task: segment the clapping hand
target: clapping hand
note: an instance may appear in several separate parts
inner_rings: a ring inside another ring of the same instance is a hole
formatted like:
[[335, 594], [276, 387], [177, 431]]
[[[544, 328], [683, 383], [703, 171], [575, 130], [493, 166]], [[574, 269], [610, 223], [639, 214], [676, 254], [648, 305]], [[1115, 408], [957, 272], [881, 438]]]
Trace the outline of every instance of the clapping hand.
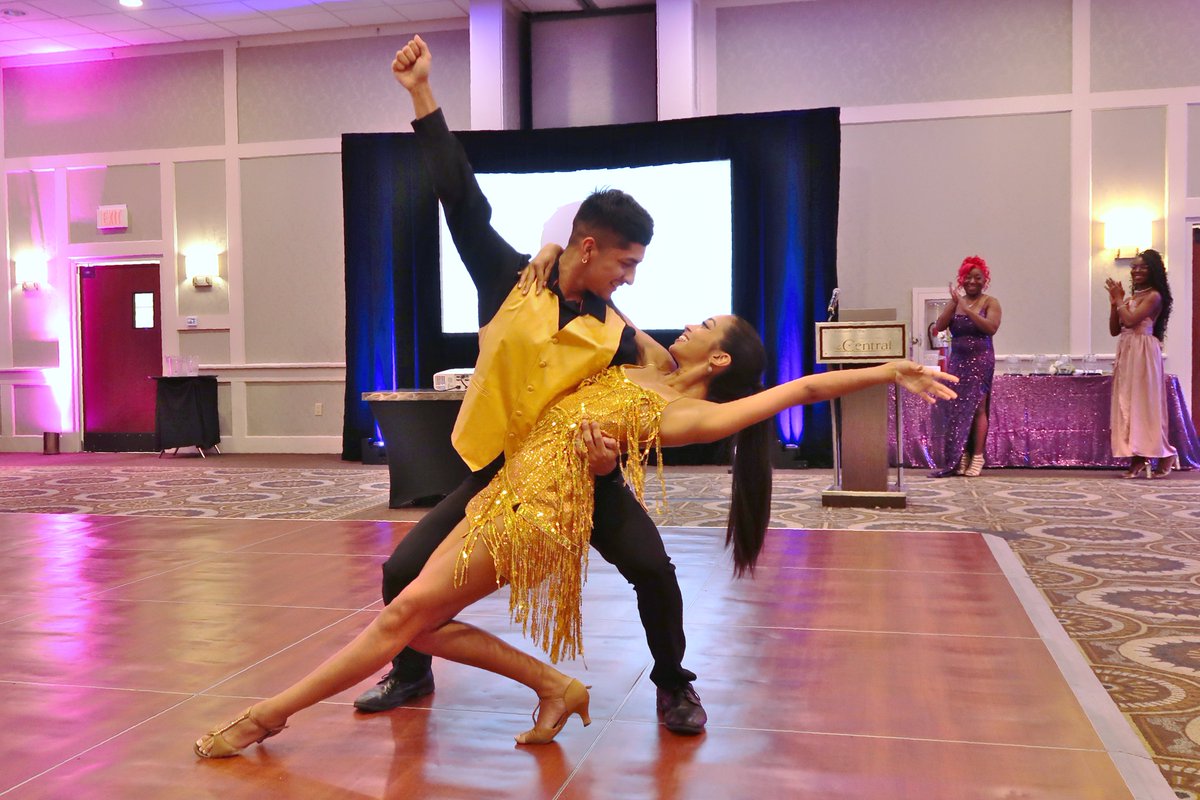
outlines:
[[891, 362], [895, 370], [894, 380], [897, 385], [920, 397], [931, 405], [939, 399], [948, 400], [954, 399], [959, 395], [945, 383], [958, 383], [958, 378], [935, 368], [917, 364], [911, 361]]
[[1124, 300], [1125, 292], [1124, 287], [1120, 282], [1116, 281], [1111, 278], [1107, 278], [1105, 282], [1105, 287], [1109, 294], [1110, 303], [1115, 306]]
[[948, 285], [948, 291], [950, 299], [950, 304], [957, 306], [959, 301], [963, 295], [962, 291], [955, 281], [950, 281]]

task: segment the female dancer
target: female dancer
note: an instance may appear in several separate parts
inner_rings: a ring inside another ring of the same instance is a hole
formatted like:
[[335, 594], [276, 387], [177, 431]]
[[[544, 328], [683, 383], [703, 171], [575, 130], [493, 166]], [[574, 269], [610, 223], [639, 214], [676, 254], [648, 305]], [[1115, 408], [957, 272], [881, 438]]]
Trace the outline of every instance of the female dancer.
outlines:
[[958, 399], [942, 408], [944, 427], [942, 458], [938, 462], [942, 469], [932, 474], [937, 477], [954, 474], [975, 477], [980, 475], [984, 466], [995, 358], [992, 338], [1000, 326], [1002, 313], [999, 301], [984, 292], [990, 282], [990, 272], [984, 259], [978, 256], [965, 258], [959, 269], [956, 281], [950, 284], [950, 299], [935, 324], [934, 334], [950, 328], [951, 340], [947, 371], [959, 377]]
[[764, 391], [759, 384], [765, 362], [764, 347], [750, 324], [734, 316], [721, 316], [687, 328], [667, 352], [640, 333], [648, 366], [611, 368], [590, 379], [544, 414], [492, 482], [469, 504], [467, 517], [436, 551], [420, 574], [359, 636], [302, 680], [197, 740], [193, 750], [202, 757], [227, 757], [280, 732], [289, 716], [358, 683], [382, 667], [399, 648], [411, 642], [422, 649], [433, 643], [442, 655], [516, 679], [538, 692], [540, 712], [534, 728], [516, 737], [520, 744], [551, 742], [573, 713], [589, 725], [587, 689], [579, 682], [486, 633], [454, 620], [454, 614], [508, 582], [511, 586], [510, 611], [555, 659], [578, 652], [580, 595], [592, 515], [591, 472], [578, 451], [578, 428], [587, 421], [596, 422], [630, 454], [624, 473], [638, 488], [650, 448], [715, 441], [740, 431], [734, 469], [733, 501], [725, 543], [732, 546], [736, 574], [752, 570], [763, 542], [770, 502], [766, 439], [771, 417], [786, 407], [820, 401], [891, 381], [931, 402], [956, 396], [942, 381], [955, 382], [955, 377], [906, 361], [807, 376]]
[[[1110, 334], [1118, 337], [1116, 357], [1114, 361], [1110, 416], [1112, 452], [1114, 456], [1132, 458], [1125, 478], [1166, 476], [1177, 463], [1177, 452], [1168, 442], [1166, 394], [1162, 362], [1161, 344], [1172, 307], [1172, 297], [1161, 254], [1148, 248], [1131, 261], [1131, 296], [1126, 297], [1124, 287], [1110, 278], [1105, 281], [1111, 305], [1109, 323]], [[1159, 458], [1158, 468], [1151, 473], [1151, 458]]]

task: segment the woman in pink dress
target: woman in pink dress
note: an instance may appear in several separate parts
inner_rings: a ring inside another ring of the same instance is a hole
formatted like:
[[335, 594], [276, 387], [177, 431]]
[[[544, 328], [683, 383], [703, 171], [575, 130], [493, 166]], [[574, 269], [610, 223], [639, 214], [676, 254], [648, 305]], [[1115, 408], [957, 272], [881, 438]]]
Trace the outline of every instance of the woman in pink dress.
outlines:
[[[1131, 295], [1127, 298], [1122, 284], [1109, 278], [1106, 283], [1111, 305], [1109, 324], [1110, 333], [1119, 338], [1114, 362], [1110, 418], [1112, 452], [1115, 457], [1131, 457], [1130, 467], [1123, 477], [1164, 477], [1177, 464], [1177, 452], [1168, 442], [1166, 394], [1161, 346], [1172, 305], [1172, 298], [1161, 253], [1148, 248], [1131, 261]], [[1158, 468], [1151, 473], [1151, 459], [1158, 459]]]

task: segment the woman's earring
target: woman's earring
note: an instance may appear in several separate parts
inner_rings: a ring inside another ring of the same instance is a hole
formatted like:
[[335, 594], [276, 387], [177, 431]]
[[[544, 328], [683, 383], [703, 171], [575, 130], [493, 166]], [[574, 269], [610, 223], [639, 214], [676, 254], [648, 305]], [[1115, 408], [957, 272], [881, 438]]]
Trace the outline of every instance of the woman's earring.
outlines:
[[585, 264], [589, 263], [588, 262], [588, 257], [586, 256], [585, 255], [582, 259], [582, 263]]
[[713, 368], [711, 364], [707, 366], [707, 374], [712, 374], [713, 370]]

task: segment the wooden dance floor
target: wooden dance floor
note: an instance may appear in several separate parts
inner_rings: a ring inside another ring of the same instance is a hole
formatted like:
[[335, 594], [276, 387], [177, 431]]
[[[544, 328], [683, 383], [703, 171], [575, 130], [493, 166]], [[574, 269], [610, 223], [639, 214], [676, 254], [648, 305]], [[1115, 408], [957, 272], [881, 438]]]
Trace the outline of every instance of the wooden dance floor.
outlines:
[[[590, 728], [573, 719], [552, 746], [518, 747], [511, 736], [529, 727], [533, 693], [500, 678], [453, 664], [436, 664], [437, 692], [405, 709], [369, 716], [355, 714], [349, 703], [368, 683], [294, 717], [288, 730], [232, 760], [209, 762], [194, 758], [190, 744], [199, 734], [301, 675], [357, 632], [379, 608], [379, 565], [408, 527], [406, 522], [236, 520], [0, 514], [0, 794], [7, 798], [558, 798], [758, 798], [1157, 798], [1166, 786], [1120, 716], [1108, 731], [1104, 692], [1096, 709], [1057, 659], [1046, 621], [1028, 611], [1004, 562], [1006, 544], [974, 533], [773, 531], [755, 580], [732, 581], [718, 529], [663, 529], [685, 596], [688, 658], [711, 722], [701, 737], [676, 737], [656, 722], [648, 655], [630, 587], [596, 556], [585, 592], [586, 659], [561, 666], [593, 686]], [[507, 623], [504, 600], [497, 594], [463, 616], [528, 648]]]

